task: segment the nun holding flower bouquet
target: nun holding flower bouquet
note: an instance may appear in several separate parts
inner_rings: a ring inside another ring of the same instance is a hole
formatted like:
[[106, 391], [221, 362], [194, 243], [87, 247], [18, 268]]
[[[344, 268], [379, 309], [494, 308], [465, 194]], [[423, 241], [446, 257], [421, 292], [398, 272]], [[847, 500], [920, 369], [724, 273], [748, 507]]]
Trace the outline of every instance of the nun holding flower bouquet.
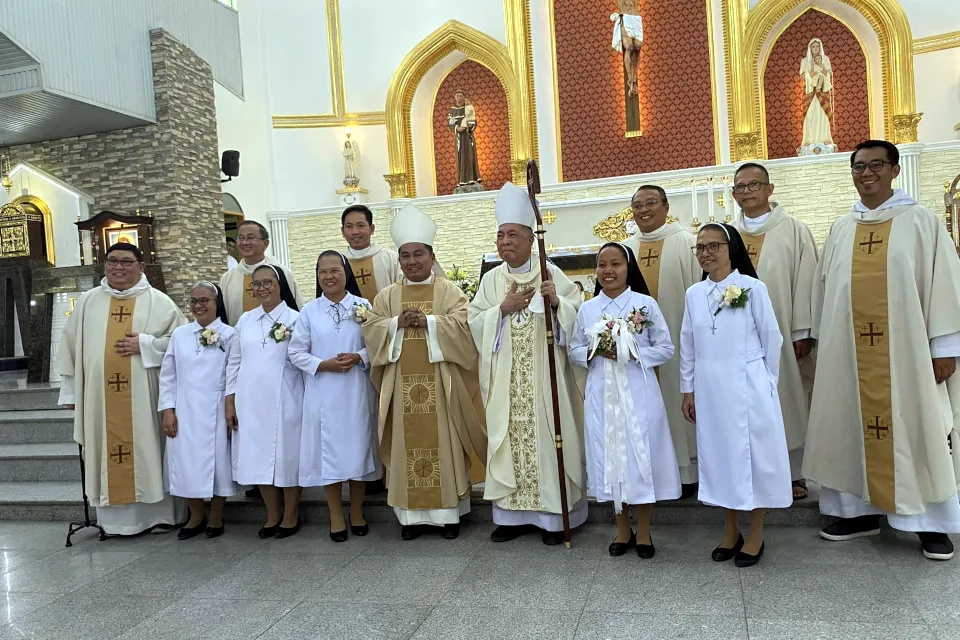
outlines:
[[[632, 250], [620, 243], [607, 243], [599, 250], [595, 295], [581, 306], [568, 353], [572, 362], [588, 369], [585, 403], [585, 435], [589, 492], [600, 502], [613, 501], [619, 533], [609, 548], [610, 555], [619, 556], [634, 548], [641, 559], [653, 558], [655, 550], [650, 534], [650, 520], [653, 502], [680, 497], [681, 487], [677, 461], [655, 368], [671, 360], [675, 352], [668, 329], [656, 301], [650, 296]], [[637, 533], [631, 529], [629, 505], [636, 507]]]

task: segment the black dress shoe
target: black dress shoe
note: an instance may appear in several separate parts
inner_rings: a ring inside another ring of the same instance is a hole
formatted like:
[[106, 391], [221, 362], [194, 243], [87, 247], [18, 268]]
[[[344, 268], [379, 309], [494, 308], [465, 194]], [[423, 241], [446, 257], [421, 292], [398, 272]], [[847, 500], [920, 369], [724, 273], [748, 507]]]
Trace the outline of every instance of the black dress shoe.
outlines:
[[254, 486], [254, 487], [245, 491], [245, 497], [252, 499], [257, 499], [262, 500], [262, 496], [260, 491], [259, 486]]
[[491, 533], [491, 540], [496, 543], [511, 541], [522, 535], [533, 532], [537, 529], [531, 525], [526, 525], [512, 526], [500, 525]]
[[724, 562], [734, 558], [739, 553], [743, 546], [744, 540], [741, 534], [733, 548], [718, 547], [714, 549], [711, 555], [712, 560], [716, 562]]
[[869, 515], [853, 518], [843, 518], [827, 526], [820, 531], [820, 536], [826, 540], [835, 541], [843, 541], [865, 536], [876, 535], [880, 533], [880, 515]]
[[292, 536], [299, 532], [301, 524], [300, 523], [299, 516], [293, 528], [289, 528], [279, 527], [276, 534], [277, 539], [287, 538]]
[[553, 546], [561, 544], [564, 542], [563, 531], [557, 532], [541, 530], [541, 534], [542, 544], [549, 546]]
[[454, 523], [452, 524], [447, 524], [443, 526], [442, 537], [446, 539], [454, 539], [458, 537], [460, 533], [460, 523]]
[[635, 535], [631, 529], [631, 534], [629, 540], [625, 542], [617, 542], [616, 540], [609, 545], [608, 552], [610, 556], [617, 557], [624, 555], [632, 548], [636, 546]]
[[765, 547], [765, 543], [762, 543], [758, 553], [755, 555], [746, 554], [741, 551], [736, 554], [735, 561], [735, 567], [744, 568], [756, 565], [758, 563], [764, 552]]
[[411, 525], [402, 526], [401, 531], [401, 540], [407, 541], [415, 539], [419, 537], [423, 532], [421, 526]]
[[944, 561], [952, 559], [954, 555], [954, 547], [952, 542], [946, 534], [930, 532], [919, 532], [918, 535], [922, 544], [923, 554], [927, 559]]
[[366, 523], [362, 525], [355, 525], [351, 524], [350, 528], [350, 532], [354, 535], [360, 537], [366, 536], [369, 532], [369, 525]]
[[192, 528], [182, 527], [177, 534], [178, 540], [187, 540], [197, 536], [204, 531], [207, 525], [207, 520], [205, 517], [200, 525]]
[[688, 484], [681, 484], [681, 492], [680, 499], [686, 499], [696, 497], [698, 492], [699, 484], [697, 483], [692, 483]]
[[636, 551], [639, 558], [644, 559], [652, 559], [655, 555], [655, 548], [652, 542], [652, 535], [650, 538], [650, 544], [636, 544]]
[[262, 539], [270, 538], [278, 534], [280, 527], [280, 522], [272, 526], [265, 526], [261, 528], [258, 532], [258, 536]]
[[346, 541], [348, 538], [348, 532], [345, 527], [343, 530], [335, 532], [332, 531], [328, 534], [331, 540], [338, 543]]
[[224, 526], [222, 525], [219, 527], [213, 527], [207, 526], [205, 530], [205, 538], [215, 538], [223, 535], [224, 531]]

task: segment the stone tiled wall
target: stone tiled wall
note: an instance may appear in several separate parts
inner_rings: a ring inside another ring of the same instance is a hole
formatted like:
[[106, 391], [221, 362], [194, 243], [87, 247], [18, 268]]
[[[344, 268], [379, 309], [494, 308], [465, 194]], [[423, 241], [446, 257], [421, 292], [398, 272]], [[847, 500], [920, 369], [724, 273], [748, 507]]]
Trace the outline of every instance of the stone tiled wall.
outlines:
[[95, 198], [94, 211], [108, 210], [129, 213], [150, 211], [155, 219], [156, 260], [163, 268], [168, 294], [178, 303], [185, 300], [190, 284], [200, 279], [217, 278], [224, 270], [224, 240], [213, 80], [209, 65], [188, 48], [160, 29], [150, 32], [157, 121], [154, 125], [12, 147], [9, 154], [14, 162], [27, 161]]
[[[790, 213], [807, 223], [817, 242], [822, 245], [834, 221], [849, 211], [858, 197], [850, 176], [849, 155], [839, 154], [816, 164], [771, 166], [771, 180], [776, 186], [774, 198]], [[416, 203], [438, 223], [437, 256], [446, 269], [456, 263], [478, 274], [482, 254], [495, 250], [494, 200], [489, 194], [477, 199]], [[300, 282], [312, 282], [316, 257], [321, 249], [343, 247], [339, 215], [317, 215], [291, 218], [288, 223], [292, 267]], [[922, 204], [942, 215], [943, 180], [951, 180], [960, 172], [960, 150], [922, 152], [920, 156], [920, 191]], [[589, 186], [571, 184], [562, 188], [549, 187], [539, 198], [545, 209], [554, 202], [632, 195], [636, 188], [649, 180], [640, 178], [635, 182]], [[392, 247], [389, 232], [391, 214], [388, 207], [374, 208], [375, 221], [378, 225], [377, 242]], [[668, 190], [688, 188], [689, 177], [653, 181]], [[585, 227], [583, 244], [595, 241], [590, 229]]]

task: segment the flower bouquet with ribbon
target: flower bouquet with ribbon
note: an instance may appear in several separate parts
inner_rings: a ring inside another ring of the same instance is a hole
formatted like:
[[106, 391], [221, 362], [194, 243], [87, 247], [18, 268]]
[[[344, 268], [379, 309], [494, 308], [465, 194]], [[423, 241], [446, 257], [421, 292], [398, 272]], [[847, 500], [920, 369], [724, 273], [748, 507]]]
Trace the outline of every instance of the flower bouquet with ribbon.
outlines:
[[[603, 371], [604, 465], [603, 490], [613, 497], [615, 511], [619, 514], [625, 496], [628, 470], [628, 447], [632, 447], [642, 479], [649, 481], [653, 478], [649, 452], [640, 431], [639, 419], [629, 382], [628, 363], [632, 357], [640, 366], [645, 379], [646, 375], [636, 337], [653, 324], [644, 308], [634, 309], [624, 318], [615, 317], [605, 314], [585, 332], [589, 340], [588, 360], [597, 355], [603, 356], [600, 365]], [[628, 437], [628, 431], [633, 432], [633, 437]]]
[[219, 333], [215, 329], [207, 328], [200, 333], [200, 345], [203, 347], [218, 347], [222, 352], [224, 350]]

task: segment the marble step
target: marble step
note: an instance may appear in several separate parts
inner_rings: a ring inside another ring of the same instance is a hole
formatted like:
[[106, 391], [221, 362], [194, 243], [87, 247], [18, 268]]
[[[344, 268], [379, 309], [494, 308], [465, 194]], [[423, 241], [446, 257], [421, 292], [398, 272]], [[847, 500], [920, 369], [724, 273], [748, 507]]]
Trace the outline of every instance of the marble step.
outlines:
[[0, 445], [32, 444], [47, 443], [62, 443], [72, 441], [74, 412], [66, 409], [45, 409], [41, 410], [0, 410]]
[[[81, 486], [79, 481], [71, 482], [0, 482], [0, 520], [35, 520], [54, 521], [77, 520], [83, 517]], [[723, 524], [723, 515], [721, 509], [705, 506], [693, 499], [660, 502], [653, 511], [653, 522], [661, 524]], [[816, 526], [826, 522], [820, 515], [817, 506], [815, 487], [809, 499], [795, 503], [791, 508], [767, 511], [767, 524], [783, 526]], [[229, 522], [263, 522], [266, 513], [261, 501], [249, 499], [241, 494], [228, 499], [226, 517]], [[306, 488], [300, 506], [304, 522], [328, 522], [326, 505], [321, 488]], [[386, 522], [395, 520], [393, 509], [386, 505], [386, 493], [366, 497], [365, 503], [365, 518], [371, 522]], [[482, 498], [482, 490], [474, 488], [472, 495], [471, 521], [489, 523], [493, 520], [490, 503]], [[588, 522], [613, 524], [614, 516], [611, 504], [599, 504], [590, 499]]]
[[79, 481], [80, 473], [77, 444], [67, 443], [14, 444], [0, 445], [0, 482], [12, 482], [33, 483]]
[[21, 384], [17, 384], [10, 387], [0, 387], [0, 411], [24, 411], [48, 409], [56, 409], [59, 395], [59, 383], [47, 383], [32, 385]]

